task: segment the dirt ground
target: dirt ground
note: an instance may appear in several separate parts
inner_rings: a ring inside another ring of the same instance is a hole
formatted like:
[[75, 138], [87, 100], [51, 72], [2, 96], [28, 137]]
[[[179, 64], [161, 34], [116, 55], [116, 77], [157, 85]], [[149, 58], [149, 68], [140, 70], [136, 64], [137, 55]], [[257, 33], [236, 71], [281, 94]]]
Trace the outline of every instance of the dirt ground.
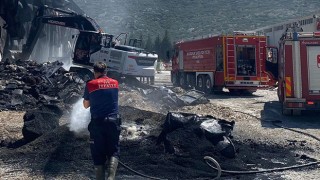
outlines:
[[[120, 109], [123, 119], [123, 129], [121, 137], [121, 162], [137, 171], [150, 176], [166, 179], [212, 179], [217, 175], [215, 171], [205, 164], [203, 156], [212, 156], [218, 161], [223, 169], [236, 171], [261, 170], [300, 165], [313, 162], [320, 158], [319, 141], [305, 135], [278, 127], [280, 126], [311, 134], [320, 139], [320, 129], [319, 113], [315, 112], [304, 113], [297, 117], [286, 117], [281, 115], [280, 105], [277, 100], [276, 89], [260, 90], [250, 95], [240, 96], [230, 95], [227, 91], [220, 94], [209, 95], [210, 103], [193, 106], [177, 107], [169, 107], [156, 99], [150, 100], [134, 89], [125, 88], [120, 91]], [[22, 138], [21, 129], [23, 125], [23, 116], [25, 112], [9, 111], [2, 111], [0, 115], [0, 179], [94, 179], [93, 167], [88, 144], [88, 136], [84, 125], [82, 133], [76, 133], [70, 130], [71, 113], [66, 111], [60, 122], [61, 126], [53, 131], [43, 135], [34, 141], [25, 145], [19, 144]], [[155, 141], [161, 130], [161, 126], [168, 111], [174, 111], [187, 112], [213, 116], [217, 118], [236, 121], [232, 139], [237, 151], [236, 158], [230, 159], [221, 156], [214, 147], [202, 139], [197, 138], [192, 132], [188, 133], [181, 129], [168, 135], [177, 153], [173, 154], [166, 154], [162, 145], [156, 146]], [[291, 179], [295, 180], [308, 179], [320, 179], [319, 165], [275, 172], [244, 175], [237, 175], [223, 174], [222, 179]], [[117, 179], [126, 179], [131, 180], [148, 179], [136, 175], [131, 171], [120, 165], [117, 172]], [[169, 85], [169, 72], [162, 72], [156, 76], [156, 86]], [[78, 117], [85, 117], [84, 112], [80, 111]]]

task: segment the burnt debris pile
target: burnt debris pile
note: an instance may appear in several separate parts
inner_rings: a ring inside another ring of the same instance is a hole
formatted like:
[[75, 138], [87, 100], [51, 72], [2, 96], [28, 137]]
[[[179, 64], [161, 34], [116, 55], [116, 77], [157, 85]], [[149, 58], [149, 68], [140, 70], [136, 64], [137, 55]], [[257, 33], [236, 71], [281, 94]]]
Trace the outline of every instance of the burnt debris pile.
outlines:
[[80, 98], [84, 87], [84, 82], [73, 73], [66, 71], [62, 66], [63, 64], [57, 61], [39, 64], [34, 61], [11, 60], [7, 59], [0, 63], [0, 110], [23, 110], [34, 109], [45, 104], [55, 104], [59, 103], [67, 106], [72, 104]]
[[23, 118], [24, 120], [24, 124], [22, 130], [22, 132], [25, 142], [30, 142], [34, 140], [47, 132], [49, 132], [53, 130], [58, 127], [59, 127], [59, 120], [63, 114], [63, 112], [62, 108], [56, 105], [52, 105], [46, 104], [48, 105], [43, 105], [36, 109], [27, 111]]
[[[182, 149], [187, 149], [188, 153], [196, 155], [202, 147], [200, 145], [210, 146], [210, 144], [214, 146], [216, 150], [220, 152], [220, 154], [228, 158], [234, 158], [236, 153], [235, 148], [230, 138], [232, 137], [231, 133], [233, 130], [235, 123], [234, 121], [229, 121], [218, 119], [212, 116], [208, 115], [204, 116], [200, 116], [196, 114], [189, 113], [175, 112], [169, 112], [166, 117], [164, 124], [162, 126], [162, 130], [160, 134], [157, 139], [157, 144], [164, 143], [165, 152], [170, 153], [175, 153], [183, 151]], [[206, 143], [203, 141], [205, 139]]]

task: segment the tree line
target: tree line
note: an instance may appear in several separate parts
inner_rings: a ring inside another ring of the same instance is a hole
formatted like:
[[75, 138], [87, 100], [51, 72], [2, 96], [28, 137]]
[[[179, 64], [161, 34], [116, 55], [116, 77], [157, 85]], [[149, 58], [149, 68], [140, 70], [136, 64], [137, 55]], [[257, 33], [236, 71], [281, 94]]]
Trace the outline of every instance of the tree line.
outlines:
[[173, 45], [168, 31], [166, 30], [163, 37], [161, 39], [160, 35], [156, 35], [158, 36], [153, 40], [153, 39], [149, 34], [146, 41], [144, 41], [142, 35], [141, 34], [140, 38], [142, 41], [141, 47], [145, 49], [146, 51], [151, 52], [156, 52], [154, 53], [158, 54], [158, 59], [164, 62], [169, 62], [172, 54], [173, 49]]

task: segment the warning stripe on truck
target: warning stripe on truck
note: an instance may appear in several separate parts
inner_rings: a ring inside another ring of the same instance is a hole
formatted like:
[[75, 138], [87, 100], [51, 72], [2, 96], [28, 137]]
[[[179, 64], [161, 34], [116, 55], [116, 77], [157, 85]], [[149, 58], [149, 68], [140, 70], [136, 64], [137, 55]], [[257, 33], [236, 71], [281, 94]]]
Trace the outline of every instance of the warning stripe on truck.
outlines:
[[285, 80], [286, 95], [286, 97], [290, 97], [292, 94], [292, 88], [291, 77], [286, 77]]

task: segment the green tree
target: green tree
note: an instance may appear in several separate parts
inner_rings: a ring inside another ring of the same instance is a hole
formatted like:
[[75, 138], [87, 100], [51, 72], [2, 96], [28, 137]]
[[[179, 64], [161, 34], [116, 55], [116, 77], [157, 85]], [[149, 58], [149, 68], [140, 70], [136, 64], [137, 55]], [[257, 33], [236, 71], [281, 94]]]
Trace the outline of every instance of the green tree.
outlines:
[[[127, 33], [127, 36], [122, 38], [124, 39], [123, 41], [123, 43], [126, 43], [123, 45], [129, 45], [130, 38], [131, 40], [134, 36], [133, 33]], [[125, 39], [123, 38], [127, 38]], [[124, 36], [124, 35], [123, 34], [123, 36]]]
[[153, 52], [154, 50], [158, 55], [159, 57], [160, 60], [161, 58], [159, 55], [161, 54], [159, 54], [161, 50], [161, 43], [160, 36], [158, 35], [155, 40], [153, 48]]
[[144, 47], [146, 51], [150, 51], [149, 52], [153, 51], [153, 45], [152, 40], [150, 35], [148, 35], [147, 40]]
[[142, 34], [141, 33], [139, 39], [141, 43], [140, 46], [140, 48], [143, 48], [145, 45], [144, 39]]
[[161, 59], [162, 59], [166, 62], [168, 62], [170, 59], [172, 52], [171, 54], [172, 50], [172, 43], [168, 32], [166, 29], [165, 34], [161, 43], [160, 53]]

